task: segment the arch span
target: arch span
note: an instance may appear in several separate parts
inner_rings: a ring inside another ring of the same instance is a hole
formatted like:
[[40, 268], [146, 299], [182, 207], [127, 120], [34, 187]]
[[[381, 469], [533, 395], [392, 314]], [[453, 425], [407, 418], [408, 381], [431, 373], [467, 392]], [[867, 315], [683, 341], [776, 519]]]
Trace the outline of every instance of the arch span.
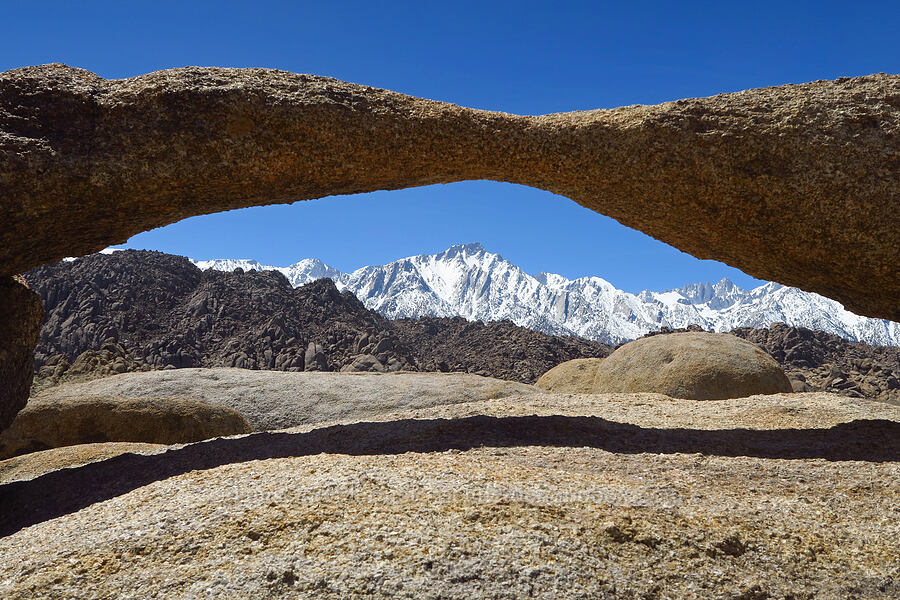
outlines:
[[315, 76], [260, 69], [184, 68], [120, 80], [105, 80], [89, 72], [56, 64], [12, 70], [0, 75], [0, 277], [68, 256], [93, 252], [145, 230], [204, 213], [335, 195], [474, 179], [510, 181], [556, 192], [700, 258], [718, 259], [759, 278], [774, 280], [828, 296], [865, 315], [900, 320], [900, 205], [900, 76], [882, 74], [760, 89], [662, 104], [529, 117], [481, 111]]

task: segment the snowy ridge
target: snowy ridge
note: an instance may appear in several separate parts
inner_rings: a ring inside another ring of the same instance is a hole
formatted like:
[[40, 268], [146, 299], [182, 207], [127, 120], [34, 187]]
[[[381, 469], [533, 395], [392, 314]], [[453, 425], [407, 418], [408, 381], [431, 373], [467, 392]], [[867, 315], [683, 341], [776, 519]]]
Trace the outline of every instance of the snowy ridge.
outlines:
[[281, 271], [295, 287], [326, 277], [332, 278], [339, 289], [352, 291], [366, 306], [390, 318], [430, 316], [462, 316], [471, 320], [490, 321], [508, 319], [521, 326], [556, 335], [574, 335], [611, 344], [622, 343], [662, 327], [680, 328], [695, 323], [708, 330], [725, 331], [744, 326], [764, 328], [775, 322], [821, 330], [852, 340], [878, 345], [900, 345], [900, 323], [858, 316], [845, 310], [837, 301], [772, 282], [746, 291], [725, 278], [716, 284], [696, 283], [665, 292], [644, 291], [636, 295], [620, 290], [601, 277], [584, 277], [573, 280], [551, 273], [530, 274], [477, 243], [453, 246], [439, 254], [410, 256], [384, 265], [362, 267], [351, 273], [343, 273], [316, 259], [305, 259], [287, 267], [267, 266], [250, 259], [191, 261], [202, 269], [230, 271], [236, 268]]

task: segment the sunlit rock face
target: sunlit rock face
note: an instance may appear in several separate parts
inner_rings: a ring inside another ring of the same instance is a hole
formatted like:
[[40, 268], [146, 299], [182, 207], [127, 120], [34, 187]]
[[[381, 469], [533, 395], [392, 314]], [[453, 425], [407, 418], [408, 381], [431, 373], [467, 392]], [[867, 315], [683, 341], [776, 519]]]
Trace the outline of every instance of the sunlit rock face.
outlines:
[[[718, 259], [757, 277], [792, 285], [836, 299], [853, 312], [900, 321], [898, 182], [900, 178], [900, 76], [883, 74], [761, 89], [663, 104], [528, 117], [474, 110], [321, 77], [261, 69], [184, 68], [120, 80], [106, 80], [86, 71], [54, 63], [0, 73], [0, 278], [66, 257], [87, 254], [127, 240], [131, 235], [196, 215], [243, 207], [354, 193], [478, 179], [514, 182], [555, 192], [703, 259]], [[11, 418], [26, 399], [15, 385], [1, 412]], [[19, 298], [9, 311], [30, 311], [30, 301]], [[23, 380], [32, 376], [6, 362]]]
[[7, 71], [0, 76], [0, 273], [10, 275], [63, 257], [93, 252], [137, 233], [194, 215], [247, 206], [472, 179], [508, 181], [551, 190], [699, 257], [719, 259], [757, 277], [792, 285], [836, 299], [857, 313], [900, 320], [898, 181], [900, 177], [900, 76], [883, 74], [761, 89], [661, 104], [530, 117], [479, 111], [316, 76], [261, 69], [188, 68], [158, 72], [125, 80], [105, 80], [87, 71], [56, 64]]

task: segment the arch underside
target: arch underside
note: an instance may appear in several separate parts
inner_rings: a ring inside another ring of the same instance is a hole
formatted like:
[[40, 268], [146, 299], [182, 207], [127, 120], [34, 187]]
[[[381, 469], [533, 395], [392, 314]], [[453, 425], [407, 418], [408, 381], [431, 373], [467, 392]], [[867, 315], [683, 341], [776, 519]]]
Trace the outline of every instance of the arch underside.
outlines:
[[900, 320], [898, 182], [900, 178], [900, 76], [881, 75], [761, 89], [666, 104], [528, 117], [474, 110], [321, 77], [258, 69], [191, 68], [165, 71], [125, 80], [105, 80], [88, 72], [57, 64], [0, 73], [0, 275], [11, 275], [63, 257], [94, 252], [141, 232], [192, 216], [236, 208], [355, 193], [476, 179], [519, 183], [558, 193], [700, 258], [720, 260], [758, 278], [774, 280], [828, 296], [865, 315]]

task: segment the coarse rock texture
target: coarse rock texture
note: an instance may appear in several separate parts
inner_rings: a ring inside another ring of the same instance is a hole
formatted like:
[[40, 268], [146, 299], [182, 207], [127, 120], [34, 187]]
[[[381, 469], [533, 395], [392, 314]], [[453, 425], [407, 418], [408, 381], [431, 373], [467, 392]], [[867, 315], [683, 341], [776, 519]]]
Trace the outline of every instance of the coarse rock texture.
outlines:
[[600, 364], [605, 359], [599, 358], [586, 358], [569, 360], [554, 367], [543, 374], [534, 385], [549, 392], [564, 393], [576, 393], [588, 394], [596, 392], [595, 383], [596, 374]]
[[862, 397], [900, 404], [900, 348], [893, 346], [873, 346], [863, 343], [849, 341], [835, 335], [799, 327], [791, 327], [781, 323], [774, 323], [767, 329], [741, 328], [731, 330], [732, 334], [757, 344], [777, 360], [796, 387], [803, 391], [826, 391], [858, 398]]
[[678, 398], [701, 400], [716, 400], [793, 391], [791, 384], [776, 360], [757, 346], [729, 334], [701, 332], [684, 332], [645, 337], [621, 346], [597, 366], [594, 382], [594, 392], [655, 392]]
[[605, 357], [613, 350], [607, 345], [581, 338], [565, 336], [549, 336], [504, 320], [485, 323], [467, 320], [461, 317], [444, 318], [422, 317], [417, 319], [398, 319], [392, 323], [402, 343], [411, 350], [417, 369], [425, 371], [463, 371], [526, 383], [534, 383], [541, 374], [556, 364], [578, 357]]
[[0, 484], [33, 479], [56, 470], [75, 467], [103, 460], [127, 453], [145, 454], [165, 451], [169, 447], [161, 444], [151, 444], [135, 442], [101, 442], [54, 448], [17, 456], [0, 461]]
[[97, 442], [117, 441], [168, 444], [198, 441], [215, 437], [251, 433], [251, 426], [239, 412], [229, 407], [187, 398], [134, 398], [107, 396], [82, 396], [75, 398], [32, 398], [8, 428], [0, 433], [0, 459], [45, 449]]
[[[157, 252], [123, 251], [108, 255], [100, 254], [40, 267], [23, 275], [45, 303], [46, 315], [35, 355], [36, 376], [32, 394], [48, 386], [106, 376], [124, 371], [198, 366], [211, 367], [240, 365], [258, 369], [337, 371], [368, 354], [389, 371], [398, 367], [418, 371], [460, 371], [530, 383], [547, 370], [573, 358], [608, 356], [611, 347], [577, 338], [548, 336], [508, 322], [479, 323], [459, 318], [432, 318], [388, 320], [324, 280], [289, 292], [282, 277], [254, 272], [202, 273], [185, 258]], [[732, 332], [759, 345], [779, 361], [790, 379], [809, 391], [824, 391], [900, 403], [900, 348], [849, 342], [833, 335], [775, 323], [768, 329], [739, 328]], [[703, 331], [698, 325], [686, 330]]]
[[37, 343], [43, 315], [43, 310], [39, 296], [29, 289], [24, 279], [19, 276], [0, 277], [0, 430], [5, 429], [12, 422], [16, 415], [26, 404], [33, 378], [33, 354]]
[[364, 419], [388, 412], [507, 397], [541, 394], [541, 390], [529, 385], [462, 373], [381, 373], [273, 372], [228, 368], [197, 369], [193, 368], [125, 374], [81, 383], [53, 387], [37, 395], [32, 401], [58, 403], [93, 396], [174, 399], [187, 397], [231, 407], [245, 417], [256, 431], [272, 430], [307, 424]]
[[696, 256], [724, 261], [754, 276], [822, 293], [860, 314], [900, 321], [900, 282], [896, 270], [900, 245], [900, 213], [897, 209], [900, 180], [900, 76], [883, 74], [766, 88], [659, 104], [528, 117], [475, 110], [326, 78], [262, 69], [182, 68], [110, 81], [84, 70], [53, 63], [0, 73], [0, 275], [10, 275], [69, 256], [84, 255], [126, 240], [137, 233], [195, 215], [248, 206], [464, 180], [488, 179], [529, 185], [558, 193]]
[[327, 598], [762, 598], [795, 599], [896, 598], [900, 592], [900, 442], [900, 408], [827, 394], [792, 394], [708, 402], [673, 399], [651, 394], [591, 396], [541, 394], [401, 412], [377, 421], [208, 441], [145, 456], [131, 454], [0, 486], [0, 596], [11, 599], [72, 598], [320, 597]]
[[447, 318], [391, 321], [364, 306], [351, 292], [340, 293], [331, 280], [323, 279], [294, 289], [280, 272], [203, 272], [186, 258], [157, 252], [125, 251], [107, 255], [100, 254], [37, 268], [24, 275], [43, 300], [47, 314], [35, 355], [35, 392], [48, 385], [89, 379], [124, 371], [193, 367], [235, 367], [289, 371], [427, 371], [463, 371], [532, 383], [540, 373], [561, 362], [575, 357], [608, 355], [610, 347], [583, 339], [550, 336], [505, 322], [487, 324]]
[[46, 358], [36, 374], [32, 389], [32, 395], [44, 388], [65, 383], [84, 381], [100, 378], [122, 373], [144, 370], [143, 364], [134, 359], [126, 349], [112, 338], [108, 338], [101, 346], [99, 350], [87, 350], [78, 355], [71, 366], [65, 354], [56, 354]]

